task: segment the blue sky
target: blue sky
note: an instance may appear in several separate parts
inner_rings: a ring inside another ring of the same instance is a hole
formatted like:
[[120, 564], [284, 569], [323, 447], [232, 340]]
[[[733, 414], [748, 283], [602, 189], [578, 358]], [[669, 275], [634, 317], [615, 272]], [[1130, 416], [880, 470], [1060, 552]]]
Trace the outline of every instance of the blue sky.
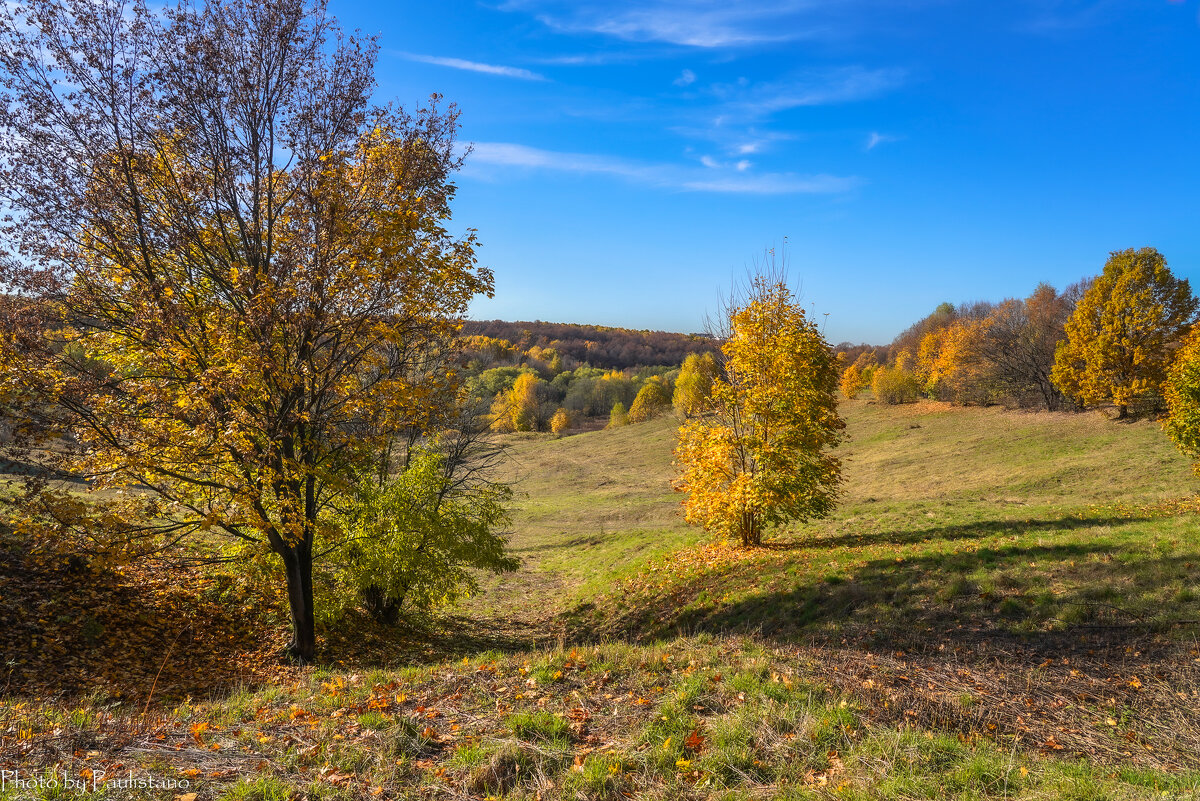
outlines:
[[1101, 270], [1108, 251], [1149, 245], [1161, 249], [1175, 273], [1200, 282], [1200, 0], [1007, 0], [995, 4], [955, 0], [643, 0], [506, 0], [376, 3], [332, 0], [330, 10], [347, 28], [380, 35], [379, 98], [410, 105], [436, 91], [461, 107], [462, 139], [475, 147], [459, 177], [454, 225], [479, 230], [481, 261], [496, 272], [496, 298], [475, 303], [473, 317], [591, 323], [681, 331], [698, 331], [720, 296], [769, 247], [787, 245], [790, 275], [831, 339], [884, 343], [940, 303], [1025, 296], [1042, 280], [1060, 287]]

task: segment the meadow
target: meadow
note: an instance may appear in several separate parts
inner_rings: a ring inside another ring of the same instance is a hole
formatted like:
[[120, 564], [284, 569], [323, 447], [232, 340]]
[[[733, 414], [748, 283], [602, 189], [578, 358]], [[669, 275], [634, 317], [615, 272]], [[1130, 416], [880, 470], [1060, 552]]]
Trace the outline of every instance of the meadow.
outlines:
[[[109, 788], [107, 797], [259, 799], [322, 798], [556, 798], [1123, 799], [1200, 797], [1200, 544], [1195, 536], [1197, 479], [1154, 421], [1114, 422], [1102, 414], [1029, 413], [924, 402], [893, 407], [858, 399], [842, 404], [851, 439], [841, 448], [846, 492], [835, 515], [776, 532], [766, 547], [743, 552], [684, 525], [671, 484], [674, 419], [566, 436], [513, 434], [503, 476], [518, 492], [510, 549], [524, 564], [517, 573], [481, 577], [481, 592], [432, 626], [393, 635], [362, 626], [326, 634], [318, 667], [264, 670], [259, 644], [234, 636], [207, 651], [244, 667], [206, 686], [173, 685], [170, 671], [188, 666], [188, 646], [164, 660], [161, 650], [127, 670], [161, 682], [158, 700], [121, 692], [119, 679], [66, 688], [18, 680], [0, 707], [6, 761], [27, 772], [54, 770], [101, 779], [134, 771], [189, 782], [172, 791]], [[0, 799], [103, 796], [104, 782], [89, 793], [3, 788]], [[0, 598], [0, 617], [14, 618], [11, 584]], [[148, 609], [139, 626], [167, 611]], [[217, 603], [211, 587], [194, 597]]]

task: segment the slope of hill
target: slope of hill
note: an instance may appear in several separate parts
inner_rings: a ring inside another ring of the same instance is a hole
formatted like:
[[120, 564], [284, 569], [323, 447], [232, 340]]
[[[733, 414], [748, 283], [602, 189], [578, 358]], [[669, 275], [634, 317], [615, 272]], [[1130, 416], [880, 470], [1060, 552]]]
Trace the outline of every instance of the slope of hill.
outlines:
[[[515, 574], [485, 581], [481, 594], [437, 630], [405, 633], [406, 649], [345, 650], [328, 641], [324, 666], [283, 672], [272, 682], [142, 715], [141, 705], [7, 699], [0, 712], [8, 723], [0, 766], [137, 773], [190, 781], [199, 798], [550, 798], [1093, 799], [1191, 798], [1200, 792], [1200, 651], [1195, 646], [1200, 606], [1200, 548], [1193, 535], [1195, 478], [1152, 421], [1118, 425], [1097, 415], [1026, 414], [925, 403], [897, 408], [857, 401], [844, 406], [852, 439], [843, 450], [847, 493], [835, 516], [782, 531], [770, 547], [744, 554], [683, 526], [669, 485], [674, 427], [670, 419], [567, 437], [514, 435], [506, 472], [521, 493], [511, 545], [525, 566]], [[499, 647], [422, 660], [420, 637], [441, 648], [460, 627]]]

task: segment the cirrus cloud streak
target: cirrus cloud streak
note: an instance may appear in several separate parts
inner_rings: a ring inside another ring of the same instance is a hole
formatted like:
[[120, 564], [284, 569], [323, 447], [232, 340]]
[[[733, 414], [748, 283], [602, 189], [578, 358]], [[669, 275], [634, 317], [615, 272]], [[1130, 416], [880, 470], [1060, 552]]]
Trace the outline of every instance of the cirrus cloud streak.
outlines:
[[731, 169], [698, 168], [684, 165], [641, 162], [609, 156], [545, 150], [515, 143], [493, 142], [478, 142], [473, 144], [466, 168], [469, 174], [480, 175], [479, 167], [554, 171], [563, 173], [613, 175], [633, 182], [668, 190], [719, 193], [770, 195], [791, 194], [836, 194], [848, 192], [862, 185], [861, 179], [853, 176], [838, 176], [826, 174], [803, 175], [792, 173], [767, 173], [755, 174], [747, 171], [747, 165], [733, 165]]

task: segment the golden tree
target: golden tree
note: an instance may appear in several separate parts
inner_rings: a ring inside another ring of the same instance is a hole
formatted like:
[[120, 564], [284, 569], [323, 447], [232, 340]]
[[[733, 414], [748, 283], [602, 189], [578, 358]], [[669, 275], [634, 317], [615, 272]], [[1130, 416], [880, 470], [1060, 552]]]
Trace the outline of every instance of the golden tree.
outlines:
[[670, 406], [672, 399], [671, 394], [662, 378], [657, 376], [651, 376], [643, 385], [639, 391], [629, 409], [628, 418], [630, 423], [644, 422], [652, 419]]
[[629, 424], [630, 420], [624, 403], [618, 400], [612, 407], [610, 411], [609, 422], [607, 427], [612, 428], [624, 426]]
[[840, 387], [844, 395], [849, 399], [854, 399], [860, 391], [870, 385], [874, 370], [877, 366], [876, 358], [873, 351], [862, 352], [843, 372], [840, 381]]
[[173, 541], [199, 530], [222, 535], [256, 552], [272, 551], [281, 561], [293, 625], [292, 656], [307, 662], [314, 654], [313, 558], [341, 540], [330, 513], [362, 481], [384, 482], [433, 441], [444, 443], [438, 468], [450, 472], [472, 451], [461, 420], [451, 343], [470, 298], [492, 290], [491, 272], [476, 266], [473, 233], [457, 239], [447, 228], [454, 189], [456, 112], [431, 106], [414, 112], [372, 108], [374, 42], [343, 39], [319, 4], [288, 0], [264, 4], [241, 0], [175, 8], [156, 18], [145, 6], [111, 2], [35, 0], [0, 16], [3, 51], [3, 177], [14, 214], [5, 232], [26, 258], [7, 262], [0, 282], [35, 300], [47, 322], [0, 366], [7, 384], [22, 387], [45, 414], [46, 433], [77, 444], [63, 464], [101, 488], [138, 488], [130, 497], [149, 498], [139, 517], [108, 516], [126, 531]]
[[1175, 278], [1168, 268], [1164, 257], [1153, 248], [1112, 252], [1102, 273], [1080, 299], [1065, 326], [1067, 339], [1058, 344], [1051, 379], [1063, 393], [1088, 405], [1111, 403], [1117, 407], [1119, 419], [1127, 417], [1131, 405], [1145, 401], [1153, 402], [1158, 397], [1174, 352], [1196, 319], [1197, 302], [1186, 279]]
[[980, 320], [959, 316], [946, 327], [924, 335], [919, 360], [919, 370], [924, 382], [924, 390], [931, 398], [962, 404], [988, 402], [991, 392], [989, 366], [981, 354], [981, 345], [984, 334], [984, 323]]
[[684, 505], [687, 520], [723, 537], [737, 539], [744, 546], [760, 545], [765, 528], [788, 521], [823, 516], [833, 508], [839, 493], [841, 463], [829, 451], [843, 439], [844, 424], [837, 412], [838, 365], [835, 355], [813, 322], [809, 322], [784, 282], [759, 276], [752, 279], [745, 302], [731, 304], [726, 312], [729, 334], [721, 349], [725, 358], [726, 379], [714, 379], [708, 413], [681, 426], [675, 456], [683, 472], [675, 488], [688, 494]]
[[508, 410], [511, 420], [511, 428], [515, 431], [533, 431], [538, 429], [539, 425], [538, 415], [537, 376], [531, 372], [523, 372], [517, 378], [508, 396]]
[[572, 422], [569, 414], [565, 408], [559, 407], [551, 419], [550, 424], [551, 433], [560, 434], [568, 430], [571, 426]]
[[[881, 365], [872, 372], [872, 391], [877, 401], [889, 405], [896, 405], [917, 401], [921, 396], [921, 387], [916, 375], [901, 365], [909, 360], [898, 358], [895, 365]], [[906, 352], [901, 352], [900, 357], [906, 356]]]
[[682, 363], [680, 374], [676, 379], [672, 402], [676, 412], [682, 417], [690, 417], [703, 413], [704, 404], [711, 394], [712, 382], [720, 372], [711, 351], [700, 354], [689, 354]]

